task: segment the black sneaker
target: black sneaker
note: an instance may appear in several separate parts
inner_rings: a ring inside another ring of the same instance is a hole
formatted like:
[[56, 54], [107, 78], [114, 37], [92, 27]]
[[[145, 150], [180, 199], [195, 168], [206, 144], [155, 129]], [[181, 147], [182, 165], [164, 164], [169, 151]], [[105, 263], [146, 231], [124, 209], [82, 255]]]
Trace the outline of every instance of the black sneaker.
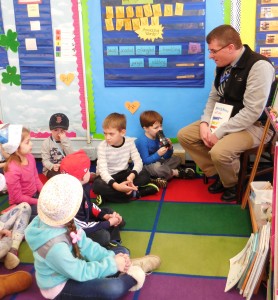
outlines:
[[139, 187], [138, 189], [137, 198], [139, 198], [150, 195], [156, 194], [159, 190], [158, 186], [154, 185], [156, 184], [150, 183], [144, 186]]
[[178, 168], [179, 174], [178, 178], [185, 179], [192, 179], [196, 177], [196, 175], [195, 171], [191, 168]]
[[100, 206], [102, 203], [103, 202], [102, 199], [101, 195], [97, 195], [96, 200], [95, 198], [94, 203], [98, 206]]
[[152, 183], [159, 187], [160, 188], [165, 188], [167, 187], [167, 183], [168, 183], [166, 179], [162, 178], [151, 178], [151, 183]]

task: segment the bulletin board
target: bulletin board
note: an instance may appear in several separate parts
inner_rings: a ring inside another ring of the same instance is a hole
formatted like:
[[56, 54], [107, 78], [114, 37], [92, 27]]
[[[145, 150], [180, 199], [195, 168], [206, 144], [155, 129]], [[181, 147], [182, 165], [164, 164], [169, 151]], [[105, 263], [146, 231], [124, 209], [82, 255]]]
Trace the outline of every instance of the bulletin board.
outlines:
[[177, 1], [149, 0], [101, 0], [101, 16], [103, 39], [104, 77], [106, 87], [144, 86], [171, 87], [204, 87], [205, 77], [205, 20], [206, 4], [205, 0], [181, 0]]
[[256, 30], [256, 51], [265, 56], [269, 58], [272, 62], [274, 66], [276, 71], [276, 75], [278, 75], [278, 0], [257, 0]]

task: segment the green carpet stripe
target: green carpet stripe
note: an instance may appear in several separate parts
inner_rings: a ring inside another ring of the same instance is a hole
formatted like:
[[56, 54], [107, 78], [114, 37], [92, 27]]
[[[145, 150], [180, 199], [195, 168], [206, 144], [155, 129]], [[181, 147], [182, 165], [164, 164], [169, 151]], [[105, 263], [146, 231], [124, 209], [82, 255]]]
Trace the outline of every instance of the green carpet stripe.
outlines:
[[132, 230], [151, 231], [153, 227], [155, 219], [159, 204], [159, 202], [141, 201], [134, 201], [126, 204], [122, 203], [117, 204], [115, 203], [109, 203], [108, 207], [112, 208], [121, 215], [123, 216], [126, 223], [125, 229]]
[[151, 253], [159, 255], [161, 258], [162, 262], [161, 266], [157, 272], [164, 272], [178, 274], [186, 274], [200, 276], [209, 276], [226, 277], [229, 270], [229, 259], [238, 253], [245, 245], [248, 239], [248, 238], [233, 237], [205, 236], [182, 235], [168, 234], [158, 234], [155, 235], [152, 247]]
[[249, 211], [241, 209], [240, 205], [229, 205], [215, 204], [211, 205], [199, 204], [190, 204], [164, 203], [161, 212], [157, 228], [157, 231], [164, 232], [182, 233], [227, 235], [244, 236], [249, 236], [252, 231], [252, 228], [250, 220]]

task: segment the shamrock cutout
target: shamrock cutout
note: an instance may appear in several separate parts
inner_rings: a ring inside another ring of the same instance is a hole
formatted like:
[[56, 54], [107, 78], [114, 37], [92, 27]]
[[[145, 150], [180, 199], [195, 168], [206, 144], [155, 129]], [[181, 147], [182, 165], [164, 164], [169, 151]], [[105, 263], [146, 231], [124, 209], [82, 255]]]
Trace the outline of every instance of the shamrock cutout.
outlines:
[[7, 32], [7, 35], [2, 34], [1, 36], [0, 34], [0, 46], [4, 47], [8, 52], [8, 48], [9, 49], [12, 51], [16, 53], [20, 44], [17, 40], [17, 33], [12, 31], [10, 28]]
[[20, 76], [21, 75], [17, 74], [16, 75], [17, 69], [16, 67], [7, 66], [6, 69], [7, 72], [3, 72], [2, 75], [2, 83], [6, 84], [10, 83], [10, 85], [14, 84], [18, 86], [21, 85], [21, 81]]

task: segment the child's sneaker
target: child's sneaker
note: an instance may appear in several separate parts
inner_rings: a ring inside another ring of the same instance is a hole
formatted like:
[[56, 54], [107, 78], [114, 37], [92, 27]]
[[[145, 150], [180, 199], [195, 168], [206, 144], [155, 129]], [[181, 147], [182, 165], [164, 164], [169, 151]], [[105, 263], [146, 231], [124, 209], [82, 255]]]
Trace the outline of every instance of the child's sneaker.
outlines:
[[8, 269], [10, 270], [15, 268], [19, 265], [20, 261], [18, 257], [18, 255], [17, 251], [11, 248], [11, 249], [7, 254], [4, 259], [4, 266]]
[[131, 259], [132, 265], [141, 267], [142, 269], [145, 273], [149, 273], [158, 268], [160, 267], [161, 261], [160, 257], [155, 255], [146, 255], [146, 256], [139, 258]]
[[127, 248], [121, 245], [122, 244], [116, 241], [110, 241], [110, 242], [105, 248], [112, 251], [116, 254], [121, 253], [130, 255], [130, 250]]
[[167, 187], [167, 183], [168, 183], [166, 179], [162, 178], [158, 178], [160, 177], [156, 178], [151, 178], [151, 183], [152, 183], [159, 187], [160, 188], [165, 188]]
[[178, 168], [179, 174], [178, 178], [185, 179], [192, 179], [196, 177], [196, 175], [195, 171], [191, 168]]
[[158, 186], [154, 185], [156, 184], [150, 183], [144, 186], [139, 187], [137, 192], [137, 196], [135, 197], [139, 198], [150, 195], [156, 194], [159, 190]]
[[97, 195], [97, 196], [94, 202], [97, 206], [100, 206], [102, 203], [102, 199], [101, 195]]

